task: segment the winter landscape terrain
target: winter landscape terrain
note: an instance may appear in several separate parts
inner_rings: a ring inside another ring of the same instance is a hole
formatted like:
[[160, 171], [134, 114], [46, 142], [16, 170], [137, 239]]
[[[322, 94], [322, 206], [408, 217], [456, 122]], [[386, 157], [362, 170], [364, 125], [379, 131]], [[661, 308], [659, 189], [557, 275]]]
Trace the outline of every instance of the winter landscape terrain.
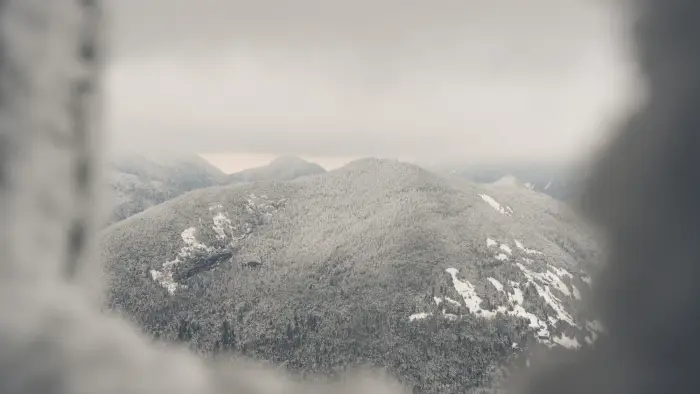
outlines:
[[492, 163], [437, 165], [425, 166], [436, 172], [460, 177], [478, 183], [493, 183], [510, 176], [517, 178], [524, 186], [562, 201], [569, 202], [575, 201], [580, 191], [586, 166], [582, 164], [560, 163], [539, 163], [500, 162]]
[[[0, 341], [0, 393], [358, 393], [495, 393], [504, 388], [504, 379], [526, 370], [507, 391], [514, 394], [605, 393], [695, 393], [698, 319], [698, 193], [692, 181], [697, 162], [698, 33], [689, 21], [700, 18], [698, 2], [652, 0], [636, 4], [634, 36], [640, 71], [646, 82], [646, 100], [623, 125], [592, 169], [581, 208], [611, 244], [605, 247], [567, 203], [578, 198], [581, 173], [515, 165], [424, 167], [394, 160], [360, 159], [333, 171], [287, 156], [264, 167], [226, 175], [198, 157], [122, 157], [110, 163], [111, 217], [105, 225], [97, 212], [100, 148], [101, 67], [105, 58], [102, 2], [7, 0], [0, 9], [0, 37], [3, 44], [0, 208], [3, 212]], [[599, 43], [607, 41], [601, 15], [581, 2], [549, 1], [514, 9], [512, 4], [480, 9], [475, 2], [413, 3], [403, 9], [392, 1], [352, 2], [296, 2], [290, 7], [236, 1], [212, 3], [154, 0], [147, 5], [135, 1], [120, 13], [147, 17], [119, 25], [131, 34], [132, 55], [116, 52], [120, 93], [107, 99], [120, 121], [106, 126], [134, 144], [185, 145], [196, 151], [236, 145], [240, 151], [306, 151], [331, 155], [432, 152], [424, 158], [476, 154], [519, 153], [523, 145], [548, 145], [530, 158], [584, 141], [572, 137], [602, 127], [605, 111], [584, 101], [602, 103], [610, 92], [624, 90], [610, 78], [620, 70]], [[237, 65], [226, 63], [232, 43], [216, 37], [243, 39], [250, 52], [235, 47]], [[367, 365], [373, 370], [368, 380], [352, 372]], [[470, 101], [453, 89], [458, 86], [478, 99]], [[208, 131], [229, 143], [205, 141]], [[97, 234], [101, 266], [92, 254]], [[279, 44], [289, 51], [265, 58]], [[453, 115], [483, 116], [489, 124]], [[323, 90], [323, 69], [334, 76]], [[400, 384], [386, 384], [382, 371]]]
[[360, 159], [330, 173], [301, 160], [287, 157], [274, 161], [270, 166], [222, 179], [205, 166], [188, 174], [198, 174], [200, 187], [138, 213], [104, 229], [100, 237], [108, 284], [108, 307], [125, 314], [153, 338], [184, 343], [209, 358], [233, 353], [284, 367], [292, 373], [333, 375], [348, 368], [368, 365], [386, 370], [419, 392], [462, 392], [495, 386], [505, 367], [527, 366], [530, 352], [543, 347], [558, 351], [573, 351], [593, 344], [604, 329], [587, 311], [582, 301], [588, 294], [599, 250], [589, 228], [563, 203], [537, 191], [510, 175], [492, 183], [475, 183], [453, 174], [440, 175], [415, 165], [392, 160]]
[[193, 190], [218, 185], [242, 183], [257, 181], [290, 180], [303, 176], [324, 172], [322, 167], [295, 157], [280, 157], [266, 166], [246, 170], [239, 173], [226, 174], [196, 154], [184, 155], [173, 154], [165, 155], [122, 154], [110, 159], [107, 174], [107, 184], [110, 210], [109, 217], [110, 223], [125, 219], [148, 208]]

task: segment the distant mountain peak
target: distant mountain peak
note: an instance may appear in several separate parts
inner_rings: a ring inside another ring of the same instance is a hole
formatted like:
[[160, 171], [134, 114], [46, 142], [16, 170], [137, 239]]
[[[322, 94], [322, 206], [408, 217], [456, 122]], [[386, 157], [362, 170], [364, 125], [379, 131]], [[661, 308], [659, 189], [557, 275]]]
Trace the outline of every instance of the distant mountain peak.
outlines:
[[153, 206], [192, 190], [218, 185], [226, 181], [226, 176], [223, 172], [195, 153], [163, 153], [148, 155], [138, 152], [123, 152], [110, 158], [109, 183], [114, 204], [109, 222], [119, 221], [143, 211]]
[[276, 158], [267, 165], [269, 166], [292, 165], [310, 165], [314, 164], [300, 157], [291, 155], [284, 155]]
[[307, 161], [297, 156], [286, 155], [276, 158], [267, 165], [248, 169], [229, 175], [229, 183], [241, 183], [265, 181], [290, 181], [301, 177], [320, 174], [327, 171], [318, 164]]
[[367, 157], [363, 158], [357, 159], [346, 164], [343, 168], [351, 168], [355, 169], [366, 168], [376, 168], [380, 167], [391, 168], [399, 168], [399, 167], [420, 169], [418, 168], [422, 168], [414, 164], [406, 162], [401, 161], [397, 159], [393, 159], [372, 157]]

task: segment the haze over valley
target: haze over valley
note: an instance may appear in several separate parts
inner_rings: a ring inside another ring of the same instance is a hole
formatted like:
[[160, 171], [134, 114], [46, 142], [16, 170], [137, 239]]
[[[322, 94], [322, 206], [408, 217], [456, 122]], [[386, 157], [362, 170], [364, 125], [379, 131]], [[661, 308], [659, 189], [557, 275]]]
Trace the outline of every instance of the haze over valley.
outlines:
[[[537, 353], [572, 354], [594, 348], [607, 331], [587, 304], [606, 250], [591, 225], [578, 215], [581, 192], [588, 175], [591, 154], [606, 141], [606, 134], [639, 98], [636, 69], [629, 59], [625, 21], [616, 3], [542, 0], [519, 6], [501, 1], [443, 1], [407, 4], [396, 1], [263, 2], [155, 0], [147, 4], [125, 0], [116, 7], [116, 47], [106, 77], [109, 94], [110, 161], [104, 186], [111, 198], [99, 238], [107, 288], [106, 307], [123, 315], [153, 339], [182, 345], [206, 360], [240, 358], [268, 364], [296, 377], [340, 377], [359, 367], [384, 372], [412, 393], [497, 393], [508, 378], [528, 368]], [[182, 29], [191, 20], [205, 21], [196, 29]]]

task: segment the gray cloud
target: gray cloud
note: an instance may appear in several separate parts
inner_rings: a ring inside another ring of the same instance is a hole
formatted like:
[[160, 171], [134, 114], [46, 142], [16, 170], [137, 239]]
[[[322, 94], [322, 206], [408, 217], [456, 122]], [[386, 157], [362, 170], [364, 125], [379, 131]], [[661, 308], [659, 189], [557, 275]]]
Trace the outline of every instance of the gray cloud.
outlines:
[[604, 131], [627, 97], [630, 73], [614, 9], [601, 3], [571, 0], [533, 0], [528, 2], [443, 0], [430, 2], [389, 0], [330, 1], [154, 0], [149, 1], [123, 0], [115, 3], [113, 63], [108, 76], [109, 97], [108, 126], [118, 147], [186, 148], [203, 152], [228, 151], [319, 156], [387, 156], [424, 160], [472, 157], [564, 157], [580, 151]]

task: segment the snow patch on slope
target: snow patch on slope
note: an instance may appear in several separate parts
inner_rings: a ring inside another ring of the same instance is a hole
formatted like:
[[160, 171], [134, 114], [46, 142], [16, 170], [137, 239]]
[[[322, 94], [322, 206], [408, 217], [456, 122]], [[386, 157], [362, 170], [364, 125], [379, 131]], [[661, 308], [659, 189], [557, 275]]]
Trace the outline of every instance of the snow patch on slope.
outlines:
[[505, 251], [508, 255], [512, 255], [512, 249], [506, 244], [501, 244], [500, 247], [501, 250]]
[[[167, 290], [170, 294], [174, 294], [177, 289], [187, 287], [176, 282], [174, 278], [174, 270], [177, 265], [197, 254], [209, 254], [222, 249], [221, 244], [218, 248], [211, 247], [199, 242], [196, 238], [196, 228], [192, 227], [183, 231], [181, 235], [184, 245], [174, 260], [163, 263], [161, 270], [150, 270], [151, 278], [158, 284]], [[215, 215], [211, 218], [213, 222], [212, 228], [218, 241], [224, 242], [230, 239], [230, 245], [245, 239], [253, 232], [254, 224], [246, 220], [242, 229], [234, 225], [227, 212], [224, 213], [222, 204], [210, 204], [208, 211]], [[286, 200], [272, 201], [266, 196], [259, 197], [254, 194], [250, 194], [243, 208], [250, 214], [268, 217], [277, 212]]]
[[495, 256], [495, 258], [496, 260], [504, 262], [509, 260], [508, 256], [506, 254], [502, 253], [501, 253]]
[[[576, 325], [573, 319], [563, 306], [561, 300], [552, 293], [550, 286], [552, 282], [550, 281], [551, 277], [545, 274], [541, 274], [533, 272], [523, 265], [519, 263], [516, 263], [528, 280], [528, 283], [533, 285], [537, 291], [538, 295], [545, 300], [546, 303], [552, 307], [557, 314], [558, 319], [566, 322], [575, 327]], [[550, 283], [550, 285], [541, 285], [540, 282]]]
[[432, 315], [431, 313], [427, 313], [423, 312], [424, 313], [419, 313], [409, 316], [409, 320], [411, 321], [427, 319], [426, 318]]
[[503, 206], [490, 196], [485, 194], [479, 194], [479, 195], [482, 199], [484, 201], [488, 204], [494, 209], [500, 213], [506, 215], [510, 215], [514, 212], [512, 208], [509, 206]]
[[[454, 288], [461, 296], [470, 314], [488, 319], [493, 319], [500, 313], [506, 316], [522, 318], [529, 321], [529, 327], [535, 330], [537, 338], [540, 342], [557, 345], [568, 348], [575, 349], [582, 347], [576, 338], [570, 338], [562, 334], [557, 337], [552, 337], [551, 329], [556, 328], [560, 321], [564, 321], [573, 327], [577, 326], [571, 315], [567, 312], [561, 300], [552, 292], [552, 288], [559, 290], [566, 289], [567, 293], [572, 294], [561, 280], [562, 277], [574, 276], [563, 269], [552, 269], [539, 274], [519, 263], [515, 263], [528, 280], [523, 284], [513, 281], [508, 282], [513, 291], [508, 291], [503, 283], [491, 277], [486, 278], [496, 290], [506, 295], [508, 301], [506, 305], [497, 306], [491, 310], [482, 307], [483, 299], [477, 294], [476, 287], [468, 280], [458, 278], [459, 270], [455, 268], [449, 268], [444, 270], [451, 276]], [[556, 316], [548, 316], [543, 320], [533, 313], [525, 309], [523, 289], [530, 285], [534, 286], [539, 296], [555, 311]], [[434, 297], [435, 301], [438, 306], [445, 302], [460, 306], [463, 304], [447, 297], [443, 298]], [[409, 316], [410, 321], [423, 319], [433, 314], [424, 312]], [[598, 323], [587, 322], [587, 328], [591, 331], [600, 328]], [[448, 314], [443, 310], [444, 317], [453, 320], [460, 316]], [[596, 339], [596, 334], [592, 333], [592, 338], [586, 338], [586, 342], [592, 343]]]
[[178, 283], [173, 279], [174, 268], [184, 260], [199, 252], [211, 252], [212, 249], [198, 242], [195, 235], [196, 230], [193, 226], [183, 231], [181, 235], [184, 245], [174, 260], [168, 261], [162, 264], [162, 270], [151, 270], [150, 273], [153, 280], [167, 290], [172, 295], [178, 288], [182, 287], [186, 288], [187, 287]]
[[226, 230], [233, 231], [232, 221], [222, 212], [218, 212], [213, 218], [214, 225], [213, 226], [213, 230], [215, 231], [217, 239], [221, 241], [225, 240], [227, 236]]
[[266, 195], [258, 196], [253, 193], [251, 193], [247, 199], [247, 203], [245, 208], [248, 213], [255, 214], [260, 214], [268, 217], [271, 216], [279, 210], [287, 200], [285, 197], [277, 201], [273, 201]]
[[537, 335], [540, 340], [545, 340], [549, 338], [550, 334], [546, 322], [541, 321], [537, 316], [525, 310], [522, 305], [523, 300], [522, 291], [516, 287], [517, 282], [511, 282], [514, 288], [514, 293], [509, 293], [505, 292], [501, 283], [492, 278], [491, 283], [498, 288], [497, 283], [502, 288], [498, 290], [507, 295], [510, 306], [500, 306], [493, 310], [486, 310], [480, 307], [482, 300], [476, 293], [474, 286], [469, 281], [457, 279], [458, 270], [454, 268], [449, 268], [445, 271], [452, 276], [454, 288], [463, 298], [467, 307], [472, 314], [489, 319], [493, 318], [499, 313], [509, 316], [521, 317], [530, 321], [530, 327], [538, 330]]
[[476, 314], [483, 314], [483, 316], [491, 316], [496, 314], [492, 312], [484, 310], [480, 307], [481, 302], [483, 301], [477, 294], [473, 285], [467, 281], [462, 281], [457, 278], [458, 269], [449, 268], [445, 271], [452, 276], [453, 284], [455, 289], [463, 298], [466, 306], [471, 313]]
[[577, 349], [581, 347], [581, 345], [576, 338], [570, 338], [563, 334], [562, 334], [558, 337], [556, 337], [552, 338], [553, 342], [563, 347], [570, 349]]
[[502, 292], [504, 288], [502, 284], [497, 280], [493, 278], [489, 277], [490, 278], [487, 278], [492, 285], [500, 292], [501, 290]]
[[543, 253], [539, 251], [525, 247], [519, 240], [514, 240], [516, 247], [527, 254], [534, 255], [543, 255]]
[[575, 299], [579, 300], [583, 299], [582, 298], [581, 294], [577, 287], [572, 285], [573, 295]]
[[514, 304], [522, 305], [524, 302], [524, 296], [522, 290], [518, 287], [521, 285], [517, 282], [511, 281], [510, 284], [513, 289], [513, 294], [509, 295], [509, 300]]
[[[571, 299], [581, 299], [581, 294], [571, 281], [577, 277], [586, 277], [581, 274], [574, 275], [566, 269], [548, 264], [542, 264], [546, 268], [540, 272], [536, 269], [535, 260], [521, 255], [531, 255], [533, 258], [544, 254], [536, 250], [527, 248], [521, 241], [514, 240], [518, 253], [506, 243], [501, 243], [491, 238], [486, 238], [487, 247], [495, 247], [504, 252], [495, 256], [495, 260], [506, 261], [514, 258], [514, 263], [523, 274], [526, 280], [523, 284], [512, 280], [508, 282], [508, 289], [504, 284], [492, 277], [485, 278], [498, 292], [506, 295], [508, 301], [505, 305], [495, 306], [490, 310], [482, 307], [483, 300], [477, 292], [475, 286], [467, 280], [458, 278], [459, 271], [455, 268], [449, 268], [445, 270], [451, 276], [454, 288], [462, 297], [470, 314], [492, 320], [499, 312], [506, 316], [520, 317], [529, 320], [529, 326], [537, 331], [537, 338], [540, 342], [557, 345], [569, 348], [579, 348], [581, 345], [576, 338], [569, 338], [562, 334], [556, 338], [552, 338], [551, 331], [557, 328], [562, 321], [573, 327], [578, 327], [591, 332], [591, 338], [586, 338], [586, 342], [592, 343], [597, 336], [592, 324], [588, 324], [584, 327], [580, 327], [568, 311], [561, 297], [567, 297]], [[525, 300], [524, 291], [528, 286], [532, 286], [538, 295], [555, 314], [541, 319], [534, 313], [525, 309], [524, 304]], [[530, 267], [526, 266], [516, 260], [525, 261]], [[448, 298], [442, 298], [448, 302], [453, 302]]]

